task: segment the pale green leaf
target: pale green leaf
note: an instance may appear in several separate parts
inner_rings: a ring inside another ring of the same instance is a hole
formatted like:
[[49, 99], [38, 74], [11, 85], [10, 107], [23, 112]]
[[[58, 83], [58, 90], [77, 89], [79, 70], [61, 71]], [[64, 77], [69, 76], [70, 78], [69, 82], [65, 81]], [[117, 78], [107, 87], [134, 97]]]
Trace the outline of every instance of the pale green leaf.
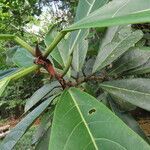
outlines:
[[117, 97], [134, 105], [140, 107], [149, 111], [150, 111], [150, 79], [146, 79], [138, 78], [136, 79], [126, 79], [122, 80], [110, 81], [104, 82], [100, 84], [100, 87], [116, 97]]
[[54, 113], [54, 117], [52, 125], [51, 135], [50, 139], [49, 150], [84, 150], [82, 149], [91, 150], [145, 150], [149, 150], [150, 146], [139, 136], [133, 131], [129, 128], [103, 104], [99, 102], [93, 97], [75, 88], [72, 88], [64, 92], [59, 101], [57, 105]]
[[113, 26], [117, 25], [130, 24], [138, 23], [149, 22], [150, 20], [150, 1], [148, 0], [142, 1], [144, 0], [115, 0], [111, 1], [107, 4], [101, 8], [100, 8], [92, 13], [86, 17], [80, 20], [76, 23], [65, 29], [64, 31], [69, 31], [84, 28], [103, 27]]

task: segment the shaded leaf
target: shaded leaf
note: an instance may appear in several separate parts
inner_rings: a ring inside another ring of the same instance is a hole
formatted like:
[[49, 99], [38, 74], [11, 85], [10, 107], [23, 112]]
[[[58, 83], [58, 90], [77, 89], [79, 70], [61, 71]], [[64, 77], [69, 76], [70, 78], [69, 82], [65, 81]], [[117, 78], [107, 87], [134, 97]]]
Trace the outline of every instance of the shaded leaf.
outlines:
[[13, 57], [12, 60], [18, 67], [29, 67], [33, 65], [34, 63], [34, 58], [26, 49], [22, 48], [18, 48]]
[[150, 57], [150, 51], [149, 51], [145, 49], [143, 48], [145, 47], [142, 47], [138, 48], [133, 48], [132, 50], [132, 48], [128, 51], [120, 58], [113, 64], [113, 68], [112, 69], [109, 73], [109, 75], [114, 75], [123, 73], [123, 72], [137, 67], [140, 66], [146, 62], [147, 62]]
[[134, 79], [130, 79], [120, 80], [104, 82], [100, 84], [100, 87], [116, 97], [117, 97], [134, 105], [140, 107], [149, 111], [150, 111], [150, 79], [147, 79], [138, 78]]
[[134, 32], [131, 32], [130, 34], [122, 36], [121, 37], [119, 41], [112, 42], [103, 47], [99, 52], [98, 56], [97, 57], [93, 68], [93, 72], [94, 72], [99, 69], [101, 69], [113, 62], [115, 60], [128, 50], [129, 48], [134, 46], [134, 44], [138, 42], [142, 37], [143, 35], [142, 31], [138, 30]]
[[118, 104], [117, 106], [117, 102], [116, 104], [110, 96], [108, 97], [110, 106], [112, 111], [121, 119], [134, 131], [142, 137], [143, 139], [149, 143], [150, 143], [149, 139], [147, 137], [143, 131], [140, 127], [138, 123], [132, 116], [129, 112], [122, 112], [122, 110], [120, 110]]
[[44, 148], [46, 150], [48, 150], [49, 142], [50, 138], [51, 128], [49, 127], [47, 131], [48, 132], [45, 132], [44, 136], [42, 138], [36, 146], [35, 150], [42, 150]]
[[19, 139], [23, 136], [26, 131], [39, 116], [43, 111], [44, 113], [44, 110], [48, 107], [52, 100], [53, 99], [56, 97], [54, 96], [52, 97], [51, 97], [45, 101], [31, 112], [16, 125], [5, 138], [2, 143], [0, 147], [1, 150], [10, 150], [15, 146]]
[[143, 0], [122, 0], [116, 1], [118, 0], [114, 0], [105, 5], [101, 8], [98, 9], [86, 17], [80, 20], [64, 30], [65, 31], [69, 31], [84, 28], [103, 27], [113, 26], [117, 25], [130, 24], [138, 23], [149, 22], [150, 18], [150, 5], [149, 0], [147, 0], [143, 2]]
[[40, 142], [40, 139], [41, 141], [44, 135], [50, 127], [51, 125], [51, 120], [50, 122], [51, 118], [51, 117], [53, 114], [54, 110], [50, 109], [49, 111], [44, 113], [41, 118], [40, 121], [40, 123], [37, 129], [36, 130], [36, 131], [33, 136], [32, 139], [32, 145], [36, 145], [35, 144]]
[[4, 70], [0, 70], [0, 79], [1, 79], [8, 76], [12, 74], [18, 70], [18, 68], [9, 68], [11, 69]]
[[[73, 57], [73, 67], [77, 72], [81, 71], [81, 69], [85, 60], [88, 48], [88, 41], [86, 40], [87, 34], [88, 36], [89, 30], [87, 29], [83, 30], [76, 31], [71, 33], [70, 37], [69, 46], [69, 54], [71, 54], [74, 50]], [[74, 22], [76, 22], [83, 18], [87, 16], [94, 11], [101, 7], [109, 1], [110, 0], [101, 0], [103, 1], [95, 0], [80, 0], [77, 8], [76, 15]]]
[[60, 84], [56, 81], [46, 84], [36, 91], [27, 101], [25, 107], [25, 113], [29, 110], [34, 106], [41, 100], [46, 96], [49, 94], [52, 95], [58, 93], [60, 90]]
[[50, 139], [49, 150], [80, 150], [87, 149], [92, 150], [97, 149], [105, 150], [109, 149], [116, 150], [126, 150], [124, 149], [133, 150], [149, 150], [150, 146], [139, 136], [129, 128], [117, 117], [104, 105], [96, 100], [95, 98], [81, 91], [74, 88], [70, 88], [69, 90], [64, 92], [59, 101], [56, 107], [54, 114], [54, 119], [52, 125], [51, 135]]
[[0, 81], [0, 97], [1, 97], [4, 91], [8, 84], [10, 80], [11, 79], [6, 79], [8, 78], [1, 80]]

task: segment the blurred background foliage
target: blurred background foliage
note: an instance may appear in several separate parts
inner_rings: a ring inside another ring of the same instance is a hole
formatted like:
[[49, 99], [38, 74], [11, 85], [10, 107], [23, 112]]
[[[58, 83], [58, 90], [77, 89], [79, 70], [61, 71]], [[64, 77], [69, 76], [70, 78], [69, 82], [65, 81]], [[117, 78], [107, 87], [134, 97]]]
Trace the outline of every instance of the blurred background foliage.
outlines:
[[[37, 42], [42, 42], [43, 38], [49, 30], [53, 24], [60, 22], [58, 28], [63, 28], [72, 21], [78, 1], [79, 0], [69, 0], [71, 1], [65, 0], [0, 0], [0, 34], [14, 34], [20, 37], [28, 43], [34, 47]], [[14, 83], [11, 83], [1, 98], [0, 105], [0, 120], [8, 117], [19, 117], [23, 112], [24, 104], [26, 99], [30, 97], [38, 88], [42, 86], [42, 77], [43, 76], [39, 75], [32, 74], [27, 76], [23, 79], [21, 79]], [[7, 71], [11, 68], [15, 69], [19, 68], [14, 63], [12, 59], [18, 47], [15, 42], [11, 41], [0, 41], [0, 77], [4, 73], [2, 72]]]

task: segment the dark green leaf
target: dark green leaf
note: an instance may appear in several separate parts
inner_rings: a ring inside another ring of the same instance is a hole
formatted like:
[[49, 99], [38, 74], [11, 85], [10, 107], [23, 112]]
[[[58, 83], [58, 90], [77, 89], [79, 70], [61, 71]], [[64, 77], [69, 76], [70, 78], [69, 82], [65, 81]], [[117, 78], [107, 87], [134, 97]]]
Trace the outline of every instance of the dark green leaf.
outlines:
[[141, 48], [133, 48], [132, 50], [132, 48], [128, 51], [120, 58], [113, 64], [113, 68], [112, 69], [109, 73], [109, 75], [114, 75], [123, 73], [123, 72], [137, 67], [142, 65], [147, 62], [150, 57], [150, 51], [144, 49], [144, 47], [139, 47]]
[[2, 143], [0, 147], [1, 150], [10, 150], [15, 146], [19, 139], [23, 136], [26, 131], [32, 124], [40, 115], [40, 114], [45, 111], [44, 110], [48, 107], [52, 100], [53, 99], [56, 97], [55, 96], [51, 97], [45, 101], [31, 112], [15, 126], [5, 138]]
[[34, 106], [41, 100], [46, 96], [49, 94], [52, 95], [58, 93], [60, 90], [60, 84], [56, 81], [46, 84], [36, 91], [27, 101], [25, 107], [25, 112], [27, 112], [29, 110]]
[[130, 32], [130, 34], [126, 35], [120, 37], [119, 41], [114, 41], [110, 43], [105, 46], [100, 50], [96, 60], [93, 68], [93, 72], [94, 72], [99, 69], [101, 69], [113, 62], [115, 60], [128, 50], [129, 48], [134, 46], [134, 44], [138, 42], [142, 37], [143, 35], [142, 31], [138, 30], [134, 32]]
[[120, 80], [104, 82], [100, 84], [100, 87], [107, 91], [109, 93], [115, 96], [136, 106], [140, 107], [149, 111], [150, 111], [150, 79], [146, 79], [138, 78], [136, 79], [130, 79]]
[[49, 150], [81, 150], [85, 149], [92, 150], [99, 150], [97, 149], [106, 150], [145, 150], [149, 150], [150, 146], [139, 136], [129, 128], [117, 117], [104, 105], [96, 100], [95, 98], [81, 91], [74, 88], [72, 88], [64, 92], [59, 101], [57, 105], [55, 110], [50, 139]]

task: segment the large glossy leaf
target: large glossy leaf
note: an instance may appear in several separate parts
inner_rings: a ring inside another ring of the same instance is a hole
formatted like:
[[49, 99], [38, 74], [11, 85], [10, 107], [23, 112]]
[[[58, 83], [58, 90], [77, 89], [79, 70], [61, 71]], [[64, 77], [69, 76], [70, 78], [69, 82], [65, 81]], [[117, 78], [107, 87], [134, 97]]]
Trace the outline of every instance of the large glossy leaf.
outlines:
[[113, 62], [115, 60], [128, 50], [129, 48], [134, 46], [135, 42], [136, 43], [141, 39], [143, 35], [142, 31], [138, 30], [133, 32], [129, 32], [129, 34], [125, 35], [120, 37], [119, 41], [113, 41], [105, 46], [100, 50], [95, 62], [93, 69], [93, 72], [97, 71], [95, 70], [101, 69]]
[[33, 65], [34, 63], [34, 58], [26, 49], [22, 48], [18, 48], [14, 55], [12, 59], [15, 64], [19, 67], [29, 67]]
[[7, 79], [7, 78], [3, 80], [0, 80], [0, 97], [1, 97], [4, 91], [8, 84], [10, 80], [11, 79]]
[[29, 110], [34, 106], [41, 100], [46, 96], [49, 94], [50, 95], [51, 95], [55, 94], [60, 91], [60, 84], [56, 81], [46, 84], [36, 91], [27, 101], [25, 107], [25, 112], [27, 112]]
[[[73, 56], [73, 68], [78, 72], [80, 71], [82, 67], [87, 53], [88, 47], [88, 41], [84, 38], [86, 38], [89, 32], [89, 31], [87, 28], [86, 30], [82, 30], [76, 31], [71, 33], [70, 37], [69, 50], [69, 54], [71, 54], [73, 50], [74, 51]], [[87, 16], [94, 11], [101, 7], [109, 1], [110, 0], [80, 0], [78, 5], [76, 14], [75, 21], [76, 22], [83, 18]]]
[[148, 0], [142, 1], [144, 0], [113, 0], [101, 8], [100, 8], [81, 20], [64, 30], [67, 31], [84, 28], [99, 27], [116, 26], [114, 25], [131, 24], [136, 23], [149, 22], [150, 20], [150, 1]]
[[[51, 103], [52, 97], [50, 98], [45, 101], [31, 112], [15, 126], [5, 138], [3, 141], [3, 142], [0, 147], [0, 150], [10, 150], [15, 146], [19, 139], [23, 136], [26, 131], [39, 116], [49, 105]], [[56, 96], [53, 96], [53, 100], [55, 97]]]
[[149, 51], [143, 47], [139, 47], [141, 48], [132, 48], [128, 51], [120, 58], [113, 64], [113, 68], [110, 70], [109, 75], [114, 75], [123, 73], [125, 71], [138, 67], [142, 65], [147, 62], [150, 57], [150, 51]]
[[116, 116], [105, 106], [99, 102], [93, 97], [81, 91], [74, 88], [72, 88], [64, 92], [59, 101], [56, 107], [54, 115], [54, 119], [53, 121], [51, 135], [50, 139], [49, 150], [84, 150], [82, 149], [89, 150], [119, 150], [149, 150], [150, 147], [145, 141], [129, 128]]
[[100, 84], [100, 87], [107, 91], [109, 93], [121, 99], [131, 103], [132, 104], [136, 106], [140, 107], [149, 111], [150, 111], [150, 79], [146, 79], [139, 78], [135, 79], [129, 79], [121, 80], [111, 81], [105, 82]]

